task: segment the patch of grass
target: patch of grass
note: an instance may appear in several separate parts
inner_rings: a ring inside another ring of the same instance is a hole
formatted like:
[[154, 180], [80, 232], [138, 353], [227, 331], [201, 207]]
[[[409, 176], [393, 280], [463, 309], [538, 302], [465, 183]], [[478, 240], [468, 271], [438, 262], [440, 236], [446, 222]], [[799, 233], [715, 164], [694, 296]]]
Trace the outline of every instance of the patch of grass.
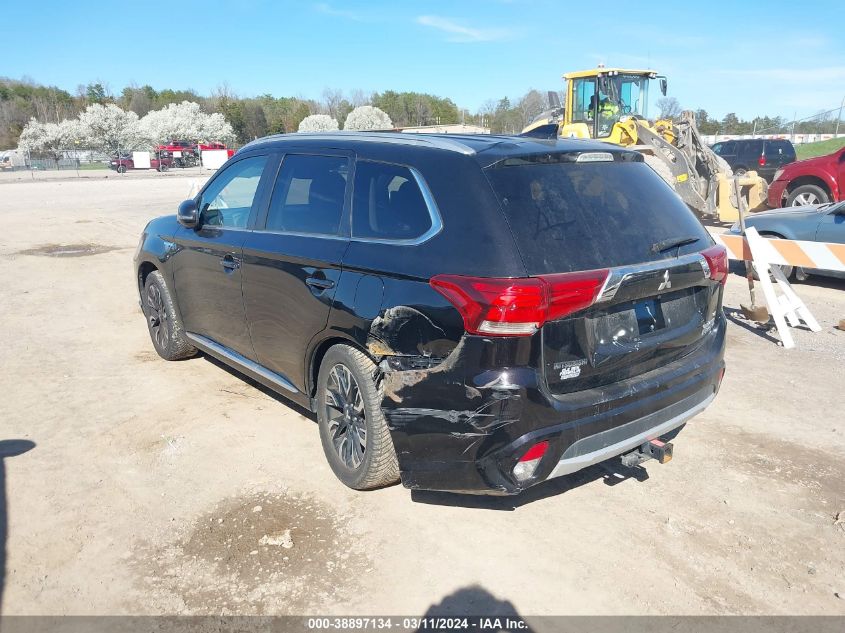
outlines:
[[829, 154], [845, 146], [845, 138], [836, 138], [818, 142], [806, 144], [799, 144], [795, 146], [797, 158], [797, 160], [801, 160], [805, 159]]
[[89, 170], [101, 170], [108, 169], [108, 166], [102, 163], [97, 162], [93, 163], [86, 163], [80, 164], [79, 169], [80, 171]]

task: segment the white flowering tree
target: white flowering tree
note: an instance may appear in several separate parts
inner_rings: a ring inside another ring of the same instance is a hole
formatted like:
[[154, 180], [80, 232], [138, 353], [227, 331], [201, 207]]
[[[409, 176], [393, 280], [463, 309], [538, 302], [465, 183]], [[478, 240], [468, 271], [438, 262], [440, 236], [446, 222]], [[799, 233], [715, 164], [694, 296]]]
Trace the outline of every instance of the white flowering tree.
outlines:
[[78, 119], [63, 120], [59, 123], [41, 123], [33, 118], [26, 125], [21, 134], [19, 144], [20, 148], [31, 153], [41, 153], [50, 155], [56, 162], [64, 156], [64, 150], [76, 149], [85, 139], [85, 132]]
[[202, 142], [220, 141], [226, 143], [231, 143], [235, 137], [233, 129], [222, 114], [218, 113], [209, 114], [201, 111], [199, 104], [192, 102], [185, 101], [179, 104], [170, 104], [159, 110], [150, 112], [141, 119], [139, 125], [142, 135], [153, 145], [164, 144], [171, 140], [183, 139], [188, 140], [198, 140]]
[[86, 143], [89, 147], [111, 154], [121, 151], [129, 151], [144, 147], [147, 143], [140, 129], [138, 117], [134, 112], [127, 112], [113, 104], [92, 104], [79, 114], [79, 120]]
[[326, 114], [316, 114], [305, 117], [300, 123], [298, 129], [299, 132], [313, 132], [332, 131], [339, 130], [339, 125], [337, 120]]
[[344, 130], [386, 130], [394, 127], [390, 117], [383, 111], [376, 107], [367, 105], [360, 106], [351, 111], [347, 117], [344, 126]]

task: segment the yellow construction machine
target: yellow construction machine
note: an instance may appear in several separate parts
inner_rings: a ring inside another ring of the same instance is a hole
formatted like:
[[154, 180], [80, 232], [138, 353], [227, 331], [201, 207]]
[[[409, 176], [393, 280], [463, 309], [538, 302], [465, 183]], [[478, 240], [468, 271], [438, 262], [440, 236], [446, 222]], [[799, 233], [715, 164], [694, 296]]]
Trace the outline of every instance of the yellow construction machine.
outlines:
[[567, 84], [565, 103], [561, 106], [557, 93], [549, 92], [550, 109], [537, 117], [523, 131], [524, 135], [545, 138], [565, 137], [598, 139], [642, 152], [645, 160], [680, 196], [698, 216], [731, 223], [737, 219], [740, 202], [746, 211], [765, 209], [767, 183], [753, 171], [735, 177], [727, 163], [713, 152], [703, 141], [696, 126], [694, 114], [690, 111], [683, 112], [677, 120], [665, 119], [653, 120], [648, 117], [649, 91], [656, 82], [662, 94], [666, 96], [667, 78], [651, 71], [601, 67], [594, 69], [563, 74]]

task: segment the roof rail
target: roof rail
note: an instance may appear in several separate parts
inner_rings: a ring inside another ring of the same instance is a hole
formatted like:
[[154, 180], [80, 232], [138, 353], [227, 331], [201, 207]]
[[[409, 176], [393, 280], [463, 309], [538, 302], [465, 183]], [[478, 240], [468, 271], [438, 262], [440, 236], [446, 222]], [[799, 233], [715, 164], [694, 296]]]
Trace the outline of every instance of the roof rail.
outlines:
[[317, 140], [352, 140], [368, 142], [389, 143], [416, 146], [424, 146], [456, 152], [467, 155], [473, 155], [477, 152], [470, 146], [455, 140], [427, 134], [421, 135], [414, 135], [406, 133], [340, 131], [336, 132], [302, 132], [273, 135], [257, 141], [291, 140], [295, 137], [304, 137]]

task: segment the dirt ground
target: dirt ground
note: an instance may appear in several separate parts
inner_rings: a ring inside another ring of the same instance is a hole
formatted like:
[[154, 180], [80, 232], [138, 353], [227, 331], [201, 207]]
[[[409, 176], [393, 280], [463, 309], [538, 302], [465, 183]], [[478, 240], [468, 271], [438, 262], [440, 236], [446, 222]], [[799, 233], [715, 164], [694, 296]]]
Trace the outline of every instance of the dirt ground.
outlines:
[[[845, 614], [845, 512], [845, 449], [842, 403], [845, 333], [832, 328], [845, 314], [845, 283], [812, 279], [798, 290], [825, 329], [818, 334], [797, 330], [795, 350], [779, 348], [764, 332], [735, 319], [729, 322], [726, 377], [719, 397], [676, 439], [674, 461], [625, 471], [602, 465], [539, 487], [517, 499], [493, 499], [410, 492], [400, 486], [367, 493], [351, 492], [334, 479], [322, 453], [315, 423], [309, 415], [204, 357], [168, 364], [155, 355], [137, 301], [131, 260], [142, 226], [155, 215], [174, 212], [194, 181], [185, 177], [132, 177], [0, 182], [0, 305], [0, 483], [8, 516], [4, 614], [439, 614], [467, 612], [490, 614]], [[748, 297], [743, 277], [730, 277], [725, 302], [730, 314]], [[28, 452], [1, 450], [16, 438], [34, 443]]]

